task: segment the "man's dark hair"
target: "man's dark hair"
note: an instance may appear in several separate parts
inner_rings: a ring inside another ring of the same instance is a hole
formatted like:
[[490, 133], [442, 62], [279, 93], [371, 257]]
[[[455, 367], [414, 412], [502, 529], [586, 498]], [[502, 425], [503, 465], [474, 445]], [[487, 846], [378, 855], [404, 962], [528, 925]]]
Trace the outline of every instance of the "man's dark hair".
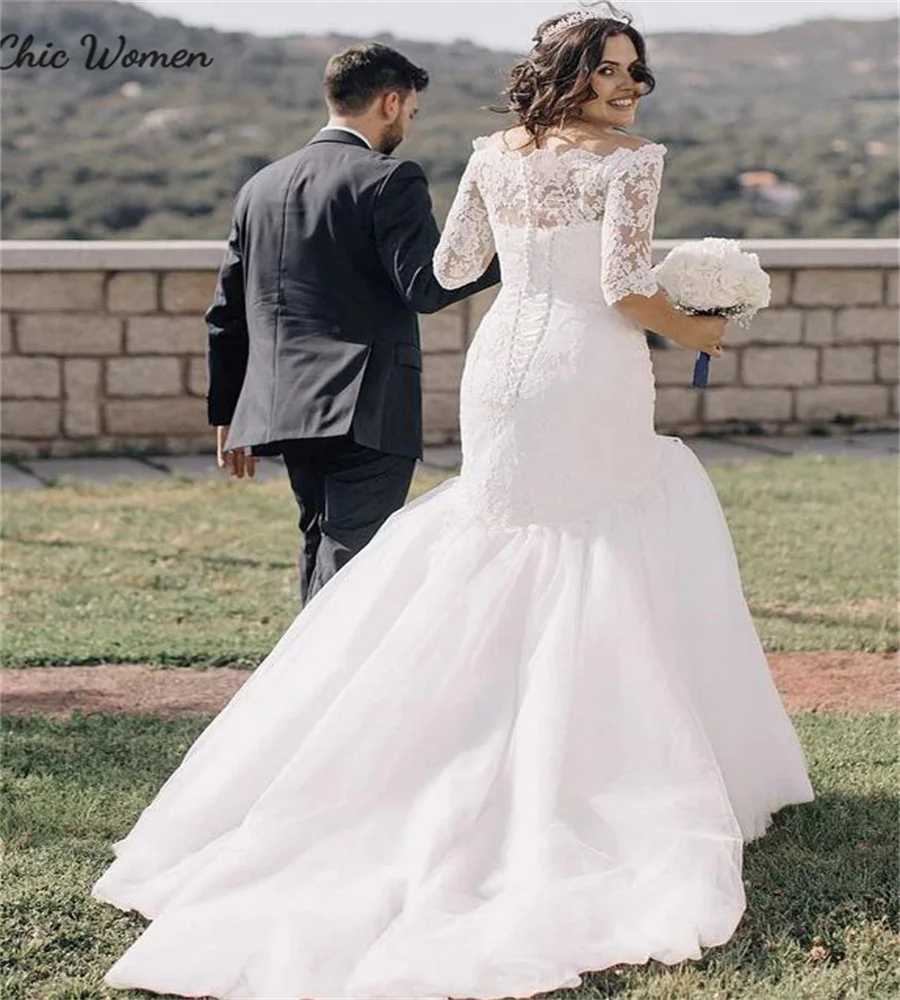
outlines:
[[362, 43], [354, 45], [331, 57], [327, 64], [324, 82], [326, 97], [330, 107], [339, 114], [352, 115], [362, 113], [378, 96], [397, 90], [405, 95], [413, 91], [423, 91], [430, 81], [427, 72], [414, 64], [397, 51], [378, 43]]

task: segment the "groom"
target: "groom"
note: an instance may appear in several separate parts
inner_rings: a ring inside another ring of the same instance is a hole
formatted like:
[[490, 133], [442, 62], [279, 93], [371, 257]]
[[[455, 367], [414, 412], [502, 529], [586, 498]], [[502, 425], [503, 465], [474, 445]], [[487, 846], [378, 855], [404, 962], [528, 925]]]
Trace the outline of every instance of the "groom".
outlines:
[[427, 73], [384, 44], [366, 43], [352, 46], [329, 59], [324, 82], [330, 122], [304, 147], [263, 168], [243, 185], [236, 198], [228, 242], [212, 304], [208, 310], [209, 422], [216, 427], [219, 465], [238, 478], [254, 474], [256, 455], [282, 455], [298, 505], [304, 542], [300, 562], [300, 592], [306, 602], [337, 570], [368, 543], [388, 516], [404, 504], [417, 459], [422, 458], [421, 359], [417, 313], [433, 313], [500, 280], [496, 258], [479, 281], [451, 292], [438, 286], [430, 263], [439, 238], [425, 177], [419, 165], [389, 156], [403, 140], [418, 109], [418, 95], [428, 84]]

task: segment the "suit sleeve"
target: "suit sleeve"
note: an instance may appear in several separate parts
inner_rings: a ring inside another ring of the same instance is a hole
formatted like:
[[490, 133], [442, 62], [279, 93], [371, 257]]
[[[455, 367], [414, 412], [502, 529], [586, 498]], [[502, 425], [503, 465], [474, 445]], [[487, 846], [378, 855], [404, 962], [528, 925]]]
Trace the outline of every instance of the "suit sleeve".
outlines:
[[220, 269], [212, 303], [204, 315], [208, 328], [208, 365], [209, 387], [207, 398], [208, 421], [214, 426], [230, 425], [242, 389], [247, 367], [249, 340], [245, 304], [243, 263], [241, 253], [241, 241], [236, 204], [225, 253]]
[[397, 291], [410, 307], [418, 313], [432, 313], [497, 283], [501, 279], [496, 257], [486, 265], [486, 270], [478, 279], [453, 290], [444, 289], [436, 279], [433, 268], [433, 258], [440, 239], [425, 175], [417, 164], [407, 161], [399, 164], [387, 178], [376, 200], [374, 215], [375, 238], [381, 260]]

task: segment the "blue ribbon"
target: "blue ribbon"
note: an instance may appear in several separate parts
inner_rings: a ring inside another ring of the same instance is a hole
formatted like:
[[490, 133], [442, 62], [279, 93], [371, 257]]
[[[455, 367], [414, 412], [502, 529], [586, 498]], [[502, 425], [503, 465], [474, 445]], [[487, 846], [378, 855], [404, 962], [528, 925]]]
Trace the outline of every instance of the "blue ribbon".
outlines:
[[710, 354], [700, 351], [697, 355], [693, 372], [692, 387], [697, 388], [707, 388], [709, 371]]

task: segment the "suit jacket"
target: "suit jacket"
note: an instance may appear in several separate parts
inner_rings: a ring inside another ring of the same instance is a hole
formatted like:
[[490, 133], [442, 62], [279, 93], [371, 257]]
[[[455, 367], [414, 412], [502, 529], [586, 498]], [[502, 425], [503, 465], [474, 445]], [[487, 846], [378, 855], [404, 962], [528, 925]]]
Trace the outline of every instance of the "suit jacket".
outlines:
[[419, 165], [370, 150], [360, 138], [343, 131], [325, 129], [301, 149], [263, 168], [242, 186], [235, 201], [231, 228], [212, 303], [207, 311], [209, 376], [208, 415], [211, 425], [231, 425], [226, 447], [251, 446], [256, 454], [276, 454], [284, 440], [338, 436], [350, 432], [358, 443], [389, 453], [416, 458], [422, 456], [421, 353], [417, 313], [433, 313], [500, 280], [496, 257], [481, 280], [453, 291], [443, 290], [434, 277], [431, 260], [439, 239], [425, 176]]

